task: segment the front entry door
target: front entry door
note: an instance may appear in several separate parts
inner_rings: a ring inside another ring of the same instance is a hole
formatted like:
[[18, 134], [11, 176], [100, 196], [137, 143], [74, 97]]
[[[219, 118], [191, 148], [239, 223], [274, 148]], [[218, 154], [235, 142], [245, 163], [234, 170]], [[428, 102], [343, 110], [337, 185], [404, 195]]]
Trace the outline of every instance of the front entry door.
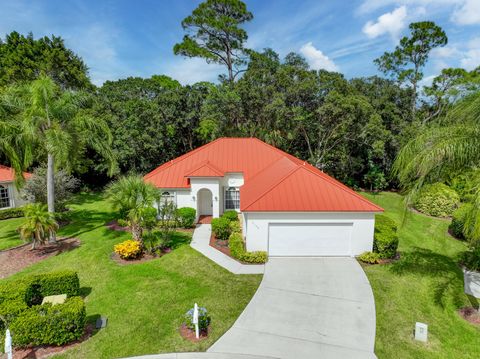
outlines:
[[211, 191], [206, 189], [201, 189], [198, 194], [199, 200], [199, 215], [212, 215], [213, 213], [213, 206], [212, 195]]

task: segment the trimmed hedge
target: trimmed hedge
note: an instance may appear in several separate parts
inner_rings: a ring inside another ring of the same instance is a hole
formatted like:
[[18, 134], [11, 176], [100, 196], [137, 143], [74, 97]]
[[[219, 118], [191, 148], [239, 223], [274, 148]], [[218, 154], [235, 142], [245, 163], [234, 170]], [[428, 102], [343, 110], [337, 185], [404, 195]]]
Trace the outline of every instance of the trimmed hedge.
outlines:
[[228, 219], [230, 221], [239, 221], [238, 214], [235, 210], [228, 210], [224, 212], [221, 217]]
[[245, 250], [242, 235], [239, 233], [232, 233], [229, 238], [229, 243], [230, 255], [235, 258], [243, 262], [250, 263], [265, 263], [269, 257], [265, 251], [260, 251], [248, 252]]
[[460, 204], [460, 198], [456, 191], [442, 183], [436, 183], [430, 185], [424, 186], [417, 195], [414, 200], [414, 207], [419, 211], [428, 215], [439, 217], [449, 217]]
[[212, 219], [211, 223], [212, 231], [216, 238], [223, 240], [227, 240], [231, 234], [232, 230], [230, 224], [231, 221], [226, 218], [222, 217], [218, 218], [216, 218]]
[[196, 211], [194, 208], [188, 207], [177, 208], [177, 219], [179, 223], [179, 226], [183, 228], [190, 228], [194, 226], [196, 215]]
[[[78, 276], [74, 271], [66, 270], [55, 272], [33, 275], [14, 281], [0, 283], [0, 314], [6, 321], [13, 334], [15, 346], [38, 345], [61, 345], [81, 337], [84, 329], [86, 314], [83, 301], [78, 295], [80, 286]], [[68, 300], [63, 304], [58, 304], [53, 306], [49, 304], [39, 305], [46, 295], [67, 294]], [[4, 341], [5, 323], [0, 320], [0, 344]]]
[[12, 208], [0, 210], [0, 220], [23, 217], [24, 216], [24, 212], [22, 207], [17, 207], [19, 208]]
[[83, 335], [86, 322], [86, 310], [82, 298], [78, 297], [70, 297], [62, 304], [53, 305], [49, 304], [33, 306], [19, 313], [16, 317], [10, 324], [10, 328], [15, 346], [23, 347], [30, 345], [62, 345], [72, 341], [80, 339]]
[[379, 263], [380, 257], [378, 253], [372, 252], [365, 252], [358, 256], [358, 258], [359, 260], [365, 263], [371, 264], [375, 264]]
[[386, 259], [395, 257], [397, 250], [399, 242], [397, 231], [397, 226], [395, 222], [391, 219], [383, 215], [376, 215], [375, 218], [376, 224], [375, 222], [374, 239], [373, 248], [373, 252], [378, 254], [379, 258]]

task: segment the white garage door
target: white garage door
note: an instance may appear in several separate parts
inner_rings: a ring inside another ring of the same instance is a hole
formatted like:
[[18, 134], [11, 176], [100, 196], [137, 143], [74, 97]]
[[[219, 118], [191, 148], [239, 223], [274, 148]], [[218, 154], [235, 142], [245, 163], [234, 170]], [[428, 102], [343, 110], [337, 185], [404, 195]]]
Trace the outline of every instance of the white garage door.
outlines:
[[351, 256], [351, 239], [352, 223], [311, 223], [307, 224], [303, 223], [271, 223], [269, 227], [269, 256]]

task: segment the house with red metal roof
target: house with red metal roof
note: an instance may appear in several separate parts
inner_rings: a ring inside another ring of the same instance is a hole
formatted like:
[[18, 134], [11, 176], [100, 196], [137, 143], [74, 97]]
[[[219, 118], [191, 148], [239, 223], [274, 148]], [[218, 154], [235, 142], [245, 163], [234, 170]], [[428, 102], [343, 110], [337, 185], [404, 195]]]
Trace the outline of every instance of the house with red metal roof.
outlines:
[[[13, 169], [6, 166], [0, 165], [0, 210], [10, 208], [18, 207], [26, 203], [26, 201], [22, 199], [14, 183], [15, 179], [15, 174]], [[23, 174], [24, 178], [29, 178], [32, 174], [24, 172]]]
[[353, 256], [372, 250], [375, 214], [383, 210], [343, 184], [311, 165], [256, 138], [220, 138], [160, 166], [145, 176], [144, 180], [162, 190], [162, 201], [172, 201], [179, 207], [194, 207], [197, 212], [197, 217], [206, 216], [219, 217], [225, 210], [235, 210], [241, 214], [243, 231], [248, 251], [267, 250], [270, 256]]

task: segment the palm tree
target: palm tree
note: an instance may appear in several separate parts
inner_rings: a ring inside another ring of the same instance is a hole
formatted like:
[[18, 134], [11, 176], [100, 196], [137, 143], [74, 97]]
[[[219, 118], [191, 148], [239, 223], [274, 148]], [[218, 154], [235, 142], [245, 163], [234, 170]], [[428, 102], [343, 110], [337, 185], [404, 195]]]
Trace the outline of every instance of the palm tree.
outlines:
[[44, 244], [51, 235], [56, 232], [59, 226], [55, 219], [54, 214], [48, 211], [46, 205], [38, 203], [26, 205], [24, 209], [25, 221], [18, 229], [21, 237], [24, 241], [32, 242], [32, 250], [37, 248], [37, 244]]
[[106, 192], [111, 202], [114, 209], [120, 211], [121, 214], [128, 217], [133, 239], [143, 243], [142, 234], [143, 234], [142, 219], [146, 209], [152, 207], [153, 203], [159, 198], [159, 190], [151, 184], [145, 183], [142, 177], [137, 175], [128, 175], [121, 178], [109, 185]]
[[[456, 174], [468, 169], [480, 166], [480, 92], [477, 92], [457, 104], [444, 120], [432, 126], [426, 128], [415, 138], [411, 140], [400, 151], [394, 164], [393, 170], [403, 188], [409, 193], [407, 200], [411, 199], [424, 183], [435, 182], [449, 177], [452, 173]], [[472, 238], [480, 239], [480, 183], [479, 185], [473, 211], [469, 214], [465, 229]]]
[[111, 149], [112, 137], [108, 126], [103, 119], [90, 117], [84, 109], [91, 105], [92, 97], [82, 92], [62, 91], [50, 77], [42, 76], [28, 85], [18, 85], [8, 88], [1, 99], [2, 105], [0, 109], [0, 149], [8, 159], [17, 174], [17, 178], [21, 181], [21, 172], [31, 165], [34, 159], [40, 160], [45, 154], [47, 158], [47, 196], [48, 212], [55, 213], [54, 198], [54, 184], [55, 168], [61, 168], [71, 170], [75, 161], [83, 154], [86, 147], [92, 148], [106, 159], [109, 166], [109, 174], [113, 174], [116, 169], [116, 162]]

